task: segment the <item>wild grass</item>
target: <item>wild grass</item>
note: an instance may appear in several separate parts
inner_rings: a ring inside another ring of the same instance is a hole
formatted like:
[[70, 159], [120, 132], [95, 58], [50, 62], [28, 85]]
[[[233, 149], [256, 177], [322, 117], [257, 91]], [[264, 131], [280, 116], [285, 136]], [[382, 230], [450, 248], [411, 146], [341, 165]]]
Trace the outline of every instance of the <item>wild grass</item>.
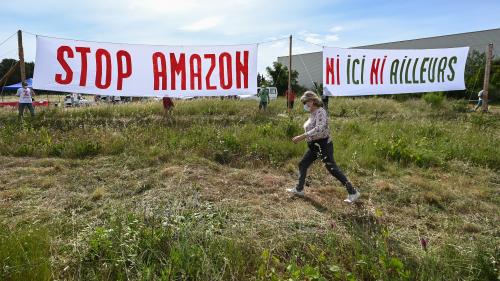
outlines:
[[[103, 155], [129, 154], [140, 157], [156, 153], [150, 151], [152, 147], [184, 157], [188, 154], [207, 158], [223, 164], [241, 166], [256, 165], [264, 163], [279, 166], [301, 155], [305, 146], [295, 146], [289, 140], [301, 131], [300, 123], [307, 117], [298, 111], [290, 116], [277, 116], [282, 108], [276, 104], [266, 113], [259, 113], [250, 102], [205, 100], [179, 103], [173, 116], [163, 117], [158, 104], [137, 104], [65, 110], [56, 109], [41, 111], [36, 119], [19, 124], [14, 114], [3, 114], [4, 125], [0, 129], [0, 154], [14, 156], [81, 158]], [[368, 168], [381, 168], [386, 160], [425, 167], [444, 166], [448, 161], [458, 160], [492, 168], [500, 167], [497, 156], [500, 152], [498, 132], [500, 122], [497, 115], [464, 114], [456, 112], [452, 109], [430, 110], [421, 102], [412, 101], [401, 105], [391, 100], [375, 99], [361, 99], [350, 103], [340, 100], [331, 107], [332, 129], [335, 142], [345, 151], [344, 155], [355, 155], [359, 165]], [[340, 161], [348, 161], [340, 156]]]
[[259, 112], [255, 101], [205, 100], [177, 102], [172, 116], [163, 116], [160, 104], [148, 103], [101, 106], [88, 108], [40, 110], [34, 119], [18, 120], [15, 112], [0, 110], [0, 280], [498, 280], [500, 252], [498, 234], [500, 143], [498, 110], [494, 107], [491, 114], [467, 113], [462, 102], [445, 100], [436, 108], [419, 99], [400, 101], [378, 98], [332, 99], [329, 112], [337, 162], [363, 194], [361, 202], [353, 206], [343, 205], [344, 191], [318, 163], [311, 168], [305, 199], [291, 198], [282, 191], [295, 183], [297, 162], [306, 148], [304, 144], [294, 145], [289, 139], [302, 132], [301, 125], [308, 116], [298, 110], [287, 116], [284, 99], [271, 103], [268, 112]]

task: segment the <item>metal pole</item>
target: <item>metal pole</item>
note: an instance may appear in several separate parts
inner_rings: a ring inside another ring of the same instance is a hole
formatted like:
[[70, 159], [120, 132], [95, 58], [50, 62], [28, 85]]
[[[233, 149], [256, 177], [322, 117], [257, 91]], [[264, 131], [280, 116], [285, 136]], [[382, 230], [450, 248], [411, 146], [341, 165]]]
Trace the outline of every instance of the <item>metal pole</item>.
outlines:
[[490, 76], [491, 64], [493, 48], [493, 43], [490, 43], [487, 50], [486, 55], [486, 62], [484, 79], [483, 88], [483, 102], [482, 106], [483, 112], [488, 112], [488, 92]]

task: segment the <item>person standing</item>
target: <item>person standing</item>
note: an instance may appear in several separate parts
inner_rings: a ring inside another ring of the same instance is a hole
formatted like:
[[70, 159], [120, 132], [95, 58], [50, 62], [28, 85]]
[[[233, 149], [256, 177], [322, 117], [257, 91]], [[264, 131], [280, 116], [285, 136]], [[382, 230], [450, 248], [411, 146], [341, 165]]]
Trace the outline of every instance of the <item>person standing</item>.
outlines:
[[16, 94], [19, 98], [19, 117], [23, 119], [24, 115], [25, 108], [28, 108], [32, 117], [36, 116], [35, 115], [35, 111], [33, 105], [33, 96], [35, 96], [35, 92], [30, 88], [28, 88], [28, 84], [26, 82], [22, 82], [22, 87], [18, 89]]
[[303, 140], [307, 140], [308, 149], [299, 164], [299, 177], [297, 185], [292, 188], [286, 190], [298, 196], [304, 196], [304, 186], [308, 168], [316, 159], [320, 158], [329, 172], [333, 176], [342, 183], [348, 192], [348, 196], [344, 201], [349, 203], [353, 203], [359, 198], [360, 194], [336, 164], [333, 156], [334, 152], [333, 143], [330, 137], [330, 131], [328, 123], [328, 118], [321, 99], [312, 91], [308, 91], [301, 97], [301, 101], [304, 105], [304, 110], [310, 112], [310, 116], [304, 125], [305, 133], [294, 137], [292, 140], [295, 144]]
[[163, 97], [162, 101], [164, 112], [164, 113], [169, 114], [170, 114], [172, 109], [174, 106], [173, 100], [169, 97]]
[[295, 98], [296, 96], [295, 92], [292, 90], [286, 90], [285, 92], [285, 96], [287, 100], [287, 109], [289, 113], [292, 109], [293, 110]]
[[472, 110], [475, 111], [482, 106], [483, 102], [483, 100], [484, 90], [482, 90], [478, 92], [478, 102], [474, 109]]
[[260, 96], [259, 110], [263, 110], [262, 109], [265, 111], [267, 110], [267, 106], [270, 101], [269, 90], [267, 87], [263, 87], [258, 94], [259, 98]]

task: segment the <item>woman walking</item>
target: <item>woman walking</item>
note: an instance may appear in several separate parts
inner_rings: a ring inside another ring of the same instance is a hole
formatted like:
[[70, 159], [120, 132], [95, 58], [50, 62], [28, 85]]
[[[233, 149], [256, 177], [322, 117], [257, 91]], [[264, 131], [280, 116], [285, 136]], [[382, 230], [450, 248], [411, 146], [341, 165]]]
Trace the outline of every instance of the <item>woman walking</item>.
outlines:
[[303, 140], [307, 140], [308, 149], [299, 164], [299, 179], [296, 187], [286, 190], [298, 196], [304, 196], [304, 186], [307, 170], [314, 161], [319, 157], [329, 172], [344, 185], [348, 193], [348, 197], [344, 201], [349, 203], [353, 203], [359, 198], [360, 194], [353, 186], [336, 164], [333, 155], [334, 150], [332, 141], [330, 138], [330, 133], [327, 114], [324, 108], [321, 100], [313, 91], [306, 91], [300, 100], [304, 105], [304, 110], [310, 112], [310, 116], [304, 125], [305, 134], [297, 136], [292, 139], [293, 143], [298, 143]]

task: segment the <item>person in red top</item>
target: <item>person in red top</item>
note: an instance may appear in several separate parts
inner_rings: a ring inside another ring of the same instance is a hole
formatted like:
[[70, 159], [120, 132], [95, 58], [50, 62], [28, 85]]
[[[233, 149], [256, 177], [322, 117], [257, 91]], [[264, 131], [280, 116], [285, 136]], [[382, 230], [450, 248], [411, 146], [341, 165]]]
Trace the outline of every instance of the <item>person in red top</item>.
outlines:
[[174, 104], [171, 98], [167, 97], [163, 97], [162, 101], [164, 110], [165, 113], [168, 114], [172, 111], [171, 110], [174, 106]]
[[292, 89], [291, 91], [287, 90], [285, 93], [285, 96], [287, 100], [287, 107], [288, 111], [291, 111], [293, 108], [296, 95], [294, 91]]

